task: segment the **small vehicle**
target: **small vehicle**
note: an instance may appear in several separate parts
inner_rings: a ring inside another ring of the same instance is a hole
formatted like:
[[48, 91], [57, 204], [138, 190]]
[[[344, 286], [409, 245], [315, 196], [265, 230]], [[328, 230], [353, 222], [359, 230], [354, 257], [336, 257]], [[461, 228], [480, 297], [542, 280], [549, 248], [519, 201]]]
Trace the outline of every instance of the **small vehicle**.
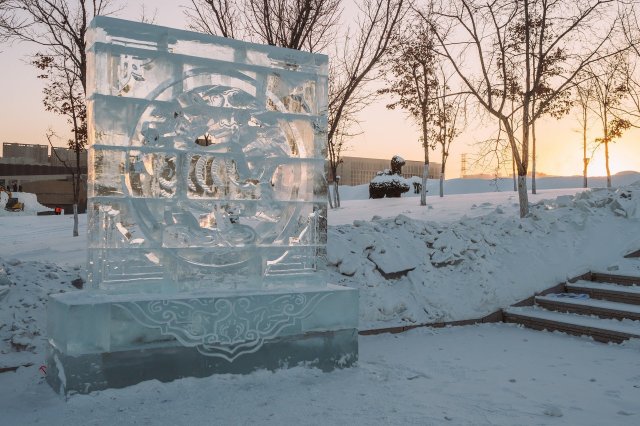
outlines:
[[21, 203], [18, 198], [12, 196], [13, 194], [8, 190], [4, 188], [0, 187], [0, 192], [5, 192], [8, 196], [8, 200], [5, 206], [5, 210], [13, 212], [24, 211], [24, 203]]
[[18, 198], [9, 198], [5, 206], [5, 210], [15, 212], [20, 211], [24, 211], [24, 203], [19, 202]]

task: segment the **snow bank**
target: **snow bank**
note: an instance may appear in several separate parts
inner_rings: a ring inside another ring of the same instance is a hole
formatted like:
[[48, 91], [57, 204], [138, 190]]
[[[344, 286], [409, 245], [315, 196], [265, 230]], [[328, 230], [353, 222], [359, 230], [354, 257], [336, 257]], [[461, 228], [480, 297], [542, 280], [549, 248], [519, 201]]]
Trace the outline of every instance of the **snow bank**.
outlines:
[[24, 192], [13, 192], [12, 195], [14, 198], [18, 198], [19, 202], [24, 203], [24, 211], [16, 212], [11, 212], [4, 209], [8, 200], [8, 195], [2, 191], [0, 194], [0, 217], [5, 216], [25, 215], [32, 216], [42, 211], [49, 211], [54, 210], [43, 205], [38, 202], [36, 194]]
[[351, 225], [334, 226], [329, 229], [328, 248], [331, 281], [342, 285], [360, 288], [360, 328], [465, 319], [480, 317], [593, 268], [604, 269], [630, 251], [640, 247], [640, 182], [617, 190], [596, 189], [543, 201], [531, 206], [531, 215], [523, 220], [507, 213], [499, 206], [489, 214], [473, 218], [464, 217], [459, 221], [451, 223], [417, 220], [401, 214], [393, 218], [376, 218], [370, 221], [357, 220]]
[[[445, 195], [496, 192], [508, 192], [513, 190], [513, 180], [509, 178], [501, 178], [496, 180], [484, 179], [453, 179], [445, 180]], [[570, 188], [581, 188], [583, 184], [583, 176], [571, 176], [569, 177], [544, 177], [536, 179], [536, 185], [538, 190]], [[354, 186], [340, 186], [340, 200], [364, 200], [369, 199], [368, 184]], [[629, 171], [619, 173], [611, 177], [615, 186], [625, 186], [640, 180], [640, 173]], [[439, 196], [439, 179], [429, 179], [427, 184], [428, 196], [435, 197]], [[606, 177], [588, 177], [589, 188], [599, 188], [606, 187]], [[414, 194], [412, 189], [402, 197], [419, 197], [421, 194]], [[421, 178], [417, 176], [415, 182], [421, 182]], [[529, 178], [527, 186], [531, 189], [531, 182]], [[407, 180], [413, 182], [412, 177]]]
[[45, 352], [46, 334], [46, 302], [49, 294], [75, 289], [71, 284], [72, 280], [78, 278], [81, 272], [80, 267], [61, 267], [49, 262], [37, 262], [33, 261], [23, 262], [17, 259], [0, 259], [0, 368], [28, 364], [26, 363], [42, 364]]
[[[329, 223], [350, 218], [351, 223], [329, 226], [328, 254], [330, 282], [360, 288], [360, 329], [447, 320], [459, 320], [479, 317], [592, 268], [604, 269], [621, 260], [623, 255], [640, 247], [640, 183], [615, 190], [593, 190], [578, 194], [547, 190], [534, 198], [530, 218], [517, 218], [517, 197], [512, 193], [499, 193], [451, 196], [433, 200], [430, 209], [418, 206], [415, 199], [389, 199], [344, 202], [362, 205], [362, 210], [346, 208], [329, 211]], [[72, 218], [68, 216], [6, 217], [1, 219], [4, 244], [0, 245], [0, 267], [7, 271], [5, 279], [0, 278], [0, 365], [23, 364], [43, 356], [42, 347], [45, 337], [45, 300], [49, 293], [74, 290], [70, 283], [79, 276], [85, 277], [86, 247], [86, 215], [80, 215], [80, 237], [72, 238]], [[561, 195], [549, 200], [539, 200], [547, 194]], [[384, 217], [389, 211], [406, 212]], [[370, 220], [372, 212], [379, 215]]]

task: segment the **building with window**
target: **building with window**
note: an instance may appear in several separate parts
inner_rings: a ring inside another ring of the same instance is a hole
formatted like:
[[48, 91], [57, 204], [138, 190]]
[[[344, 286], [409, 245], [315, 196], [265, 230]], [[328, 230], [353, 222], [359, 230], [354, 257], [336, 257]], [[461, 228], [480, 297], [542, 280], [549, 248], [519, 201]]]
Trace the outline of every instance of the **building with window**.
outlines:
[[[340, 178], [339, 184], [353, 186], [357, 185], [368, 184], [378, 171], [391, 168], [390, 159], [379, 159], [359, 157], [350, 157], [344, 156], [338, 168], [338, 174]], [[415, 176], [421, 177], [423, 172], [424, 162], [418, 161], [405, 160], [406, 164], [402, 168], [402, 176], [408, 178]], [[440, 163], [430, 162], [429, 173], [429, 179], [439, 179], [441, 167]], [[333, 177], [329, 171], [329, 181], [333, 182]]]
[[47, 145], [13, 143], [3, 142], [3, 157], [6, 163], [23, 164], [49, 164], [48, 151], [48, 145]]
[[[48, 145], [21, 144], [15, 143], [3, 143], [3, 157], [0, 157], [0, 186], [5, 187], [12, 191], [22, 191], [36, 194], [39, 202], [49, 207], [62, 207], [67, 212], [72, 212], [73, 196], [73, 187], [72, 176], [68, 169], [54, 154], [48, 156]], [[80, 190], [79, 211], [83, 213], [86, 209], [86, 192], [87, 154], [85, 150], [81, 155], [80, 166], [81, 181]], [[75, 152], [66, 148], [56, 148], [56, 151], [61, 158], [66, 161], [70, 160], [69, 164], [75, 169]]]
[[[74, 150], [67, 148], [63, 148], [57, 147], [52, 149], [52, 153], [50, 157], [49, 156], [49, 161], [52, 166], [64, 166], [65, 164], [70, 167], [75, 168], [76, 166], [76, 155]], [[80, 168], [87, 168], [87, 151], [85, 150], [80, 153]]]

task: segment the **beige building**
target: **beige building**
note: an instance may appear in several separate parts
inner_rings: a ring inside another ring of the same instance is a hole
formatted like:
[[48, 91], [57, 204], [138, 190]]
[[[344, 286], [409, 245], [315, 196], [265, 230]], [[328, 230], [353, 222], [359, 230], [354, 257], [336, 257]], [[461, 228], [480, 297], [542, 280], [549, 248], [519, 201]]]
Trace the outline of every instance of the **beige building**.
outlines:
[[3, 158], [7, 160], [6, 162], [15, 164], [19, 163], [26, 164], [48, 164], [48, 145], [47, 145], [13, 143], [3, 142]]
[[[64, 166], [65, 164], [71, 167], [75, 168], [76, 164], [76, 156], [75, 151], [71, 149], [57, 147], [52, 149], [52, 153], [49, 159], [52, 166]], [[85, 150], [80, 153], [80, 168], [87, 168], [87, 151]]]
[[[342, 157], [342, 162], [338, 167], [338, 174], [340, 177], [340, 184], [352, 186], [364, 184], [368, 184], [378, 171], [391, 168], [391, 159], [378, 159], [358, 157]], [[421, 177], [423, 172], [424, 162], [418, 161], [405, 160], [406, 164], [402, 168], [402, 176], [408, 178], [415, 176]], [[430, 162], [429, 171], [429, 179], [439, 179], [441, 167], [440, 163]], [[329, 172], [330, 181], [334, 180]]]
[[[48, 156], [48, 145], [8, 143], [3, 143], [3, 157], [0, 157], [0, 185], [12, 191], [22, 191], [36, 194], [39, 202], [49, 207], [62, 207], [67, 212], [71, 212], [73, 201], [73, 189], [72, 177], [69, 171], [55, 155]], [[86, 193], [87, 155], [86, 151], [81, 153], [81, 179], [79, 212], [84, 212], [86, 208]], [[65, 148], [55, 148], [58, 155], [75, 169], [75, 154], [72, 150]]]

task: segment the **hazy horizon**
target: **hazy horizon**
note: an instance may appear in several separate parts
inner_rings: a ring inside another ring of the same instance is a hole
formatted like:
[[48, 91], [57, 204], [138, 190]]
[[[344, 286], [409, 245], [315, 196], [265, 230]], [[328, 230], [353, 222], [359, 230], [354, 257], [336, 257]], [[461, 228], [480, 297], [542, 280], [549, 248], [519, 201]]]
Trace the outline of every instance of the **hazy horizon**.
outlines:
[[[48, 144], [45, 135], [49, 127], [62, 136], [68, 135], [68, 126], [62, 117], [44, 111], [42, 104], [43, 81], [36, 78], [38, 71], [28, 63], [27, 55], [37, 52], [36, 46], [23, 43], [15, 43], [11, 45], [2, 45], [0, 52], [4, 66], [4, 77], [0, 82], [0, 93], [4, 94], [0, 107], [3, 124], [0, 128], [0, 142]], [[391, 101], [382, 97], [360, 113], [362, 132], [348, 143], [349, 147], [342, 155], [349, 156], [389, 159], [394, 155], [400, 155], [407, 160], [422, 161], [424, 156], [419, 139], [418, 127], [400, 110], [388, 110], [385, 105]], [[560, 176], [582, 175], [582, 134], [577, 131], [578, 123], [574, 112], [560, 120], [546, 118], [537, 122], [536, 128], [538, 137], [537, 172]], [[478, 141], [489, 138], [495, 127], [493, 123], [477, 118], [451, 146], [447, 169], [447, 175], [459, 176], [461, 169], [461, 154], [466, 153], [468, 174], [486, 173], [493, 174], [492, 170], [472, 167]], [[631, 129], [620, 140], [610, 145], [610, 166], [612, 175], [622, 171], [640, 171], [640, 129]], [[188, 3], [182, 0], [159, 8], [155, 24], [186, 29], [186, 21], [181, 8]], [[125, 8], [116, 17], [128, 19], [138, 19], [142, 12], [141, 6], [145, 4], [147, 16], [157, 3], [149, 0], [133, 0], [123, 4]], [[603, 149], [598, 149], [589, 165], [589, 174], [606, 175]], [[431, 161], [440, 163], [440, 151], [430, 151]], [[595, 122], [588, 139], [597, 137], [597, 126]], [[64, 137], [55, 146], [65, 146]], [[511, 169], [510, 163], [503, 171], [508, 173]]]

